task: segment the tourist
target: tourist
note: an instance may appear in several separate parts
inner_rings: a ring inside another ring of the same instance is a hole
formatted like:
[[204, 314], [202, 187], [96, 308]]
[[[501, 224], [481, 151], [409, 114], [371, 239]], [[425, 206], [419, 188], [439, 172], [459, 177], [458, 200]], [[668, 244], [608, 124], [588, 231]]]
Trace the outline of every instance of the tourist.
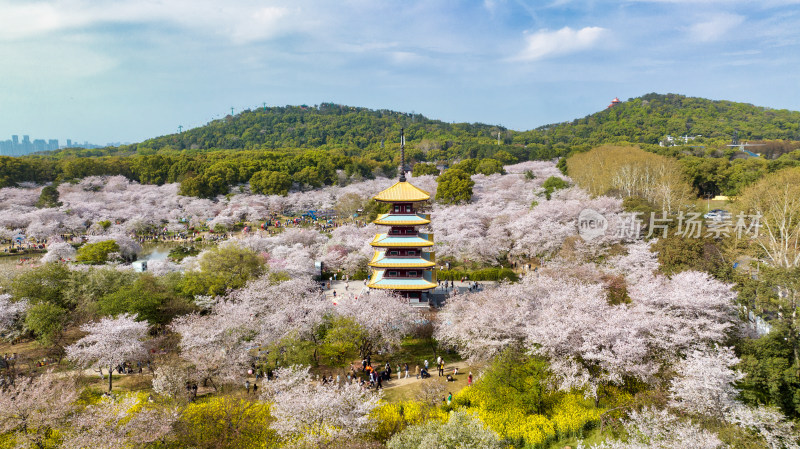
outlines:
[[409, 367], [408, 363], [406, 363], [404, 364], [405, 378], [408, 378], [409, 376]]

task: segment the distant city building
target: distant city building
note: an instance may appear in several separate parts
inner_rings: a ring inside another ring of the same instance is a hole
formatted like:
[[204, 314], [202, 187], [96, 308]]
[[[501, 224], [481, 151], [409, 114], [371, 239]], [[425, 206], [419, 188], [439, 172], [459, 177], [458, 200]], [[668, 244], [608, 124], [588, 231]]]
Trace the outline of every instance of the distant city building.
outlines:
[[[52, 151], [64, 148], [103, 148], [104, 146], [91, 144], [86, 140], [82, 145], [69, 139], [66, 140], [66, 146], [61, 146], [58, 139], [37, 139], [31, 140], [29, 135], [23, 135], [21, 141], [18, 135], [12, 135], [10, 140], [0, 140], [0, 156], [21, 156], [36, 152]], [[107, 146], [119, 146], [118, 142], [117, 144], [108, 144]]]

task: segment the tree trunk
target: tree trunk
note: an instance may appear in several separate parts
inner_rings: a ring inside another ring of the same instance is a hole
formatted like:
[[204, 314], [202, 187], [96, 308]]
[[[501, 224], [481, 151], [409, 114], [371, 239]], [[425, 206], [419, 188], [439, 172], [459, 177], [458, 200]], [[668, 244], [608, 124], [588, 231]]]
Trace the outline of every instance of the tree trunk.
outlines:
[[110, 365], [109, 370], [109, 394], [112, 390], [112, 377], [113, 369]]

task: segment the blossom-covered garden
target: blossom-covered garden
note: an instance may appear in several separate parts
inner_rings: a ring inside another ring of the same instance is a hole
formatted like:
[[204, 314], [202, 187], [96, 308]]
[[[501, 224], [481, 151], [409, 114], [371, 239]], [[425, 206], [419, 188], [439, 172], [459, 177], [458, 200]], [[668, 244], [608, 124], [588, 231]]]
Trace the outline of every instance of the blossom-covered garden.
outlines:
[[[695, 205], [659, 192], [649, 199], [630, 186], [627, 193], [616, 187], [592, 193], [595, 179], [573, 166], [568, 177], [552, 162], [533, 161], [505, 166], [502, 174], [473, 175], [469, 201], [433, 201], [428, 205], [440, 277], [480, 283], [455, 282], [456, 289], [439, 289], [441, 307], [421, 309], [390, 293], [362, 289], [377, 227], [369, 223], [382, 208], [370, 198], [395, 180], [380, 178], [278, 196], [255, 194], [245, 185], [213, 200], [180, 196], [178, 184], [142, 185], [120, 176], [94, 177], [60, 185], [50, 204], [40, 202], [45, 186], [25, 185], [0, 189], [0, 237], [6, 249], [0, 260], [0, 332], [3, 336], [0, 395], [0, 447], [295, 448], [493, 448], [724, 448], [797, 448], [800, 395], [794, 320], [798, 262], [778, 268], [762, 255], [770, 246], [752, 235], [673, 236], [674, 224], [657, 227], [636, 219], [656, 217], [668, 202], [674, 210], [693, 214]], [[603, 218], [603, 233], [586, 235], [580, 219], [587, 209]], [[168, 245], [169, 257], [148, 260], [144, 271], [135, 264], [155, 245]], [[437, 197], [436, 175], [410, 177], [410, 182]], [[44, 254], [14, 255], [39, 244]], [[800, 232], [796, 217], [789, 219], [786, 232]], [[348, 285], [333, 299], [331, 284]], [[764, 209], [763, 227], [773, 223]]]

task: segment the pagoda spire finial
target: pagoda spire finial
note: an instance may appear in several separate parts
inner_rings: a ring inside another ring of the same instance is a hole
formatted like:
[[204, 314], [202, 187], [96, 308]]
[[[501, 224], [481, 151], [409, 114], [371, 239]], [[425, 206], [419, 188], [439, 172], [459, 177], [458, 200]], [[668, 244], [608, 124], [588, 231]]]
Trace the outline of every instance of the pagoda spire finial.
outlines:
[[404, 145], [405, 141], [404, 134], [404, 128], [401, 128], [400, 141], [401, 139], [401, 152], [400, 179], [399, 177], [400, 182], [406, 182], [405, 171], [405, 160]]

